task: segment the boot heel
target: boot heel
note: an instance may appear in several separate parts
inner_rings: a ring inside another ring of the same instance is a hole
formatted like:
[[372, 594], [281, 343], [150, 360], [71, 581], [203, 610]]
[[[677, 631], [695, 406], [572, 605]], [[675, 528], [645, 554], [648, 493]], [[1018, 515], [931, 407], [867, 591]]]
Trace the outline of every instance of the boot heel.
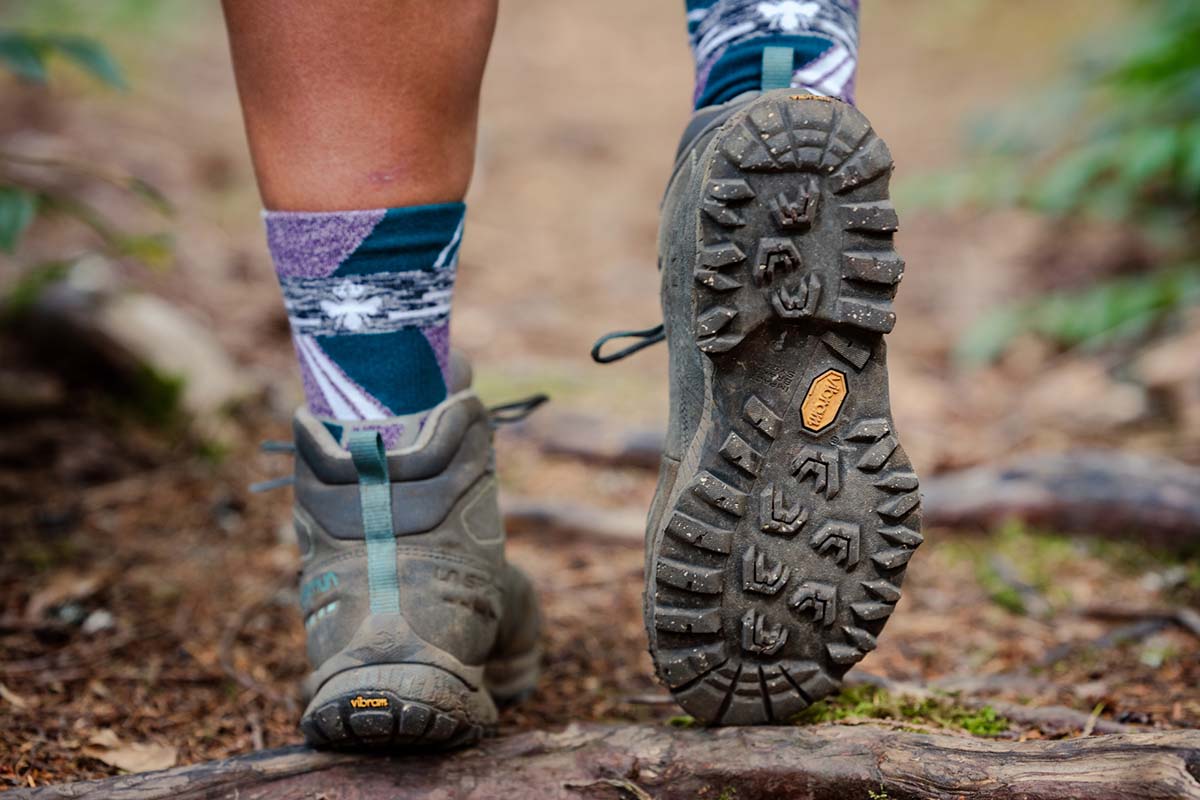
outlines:
[[433, 749], [447, 749], [471, 744], [479, 740], [496, 718], [495, 706], [485, 692], [469, 686], [452, 674], [430, 665], [401, 663], [365, 666], [338, 673], [319, 689], [307, 707], [300, 724], [307, 741], [315, 747], [338, 749], [389, 749], [399, 746], [424, 746]]

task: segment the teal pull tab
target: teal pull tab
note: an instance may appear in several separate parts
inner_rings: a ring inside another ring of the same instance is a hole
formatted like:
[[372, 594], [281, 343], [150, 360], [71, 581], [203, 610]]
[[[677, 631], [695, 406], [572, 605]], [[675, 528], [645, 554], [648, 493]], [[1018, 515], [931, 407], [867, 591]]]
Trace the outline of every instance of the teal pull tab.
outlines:
[[349, 432], [348, 445], [359, 479], [361, 511], [366, 542], [369, 601], [371, 613], [399, 613], [399, 590], [397, 566], [397, 549], [392, 520], [391, 488], [385, 448], [379, 431], [357, 429]]
[[770, 46], [763, 49], [762, 56], [761, 89], [765, 91], [776, 89], [790, 88], [793, 75], [793, 64], [794, 56], [792, 48], [775, 46]]

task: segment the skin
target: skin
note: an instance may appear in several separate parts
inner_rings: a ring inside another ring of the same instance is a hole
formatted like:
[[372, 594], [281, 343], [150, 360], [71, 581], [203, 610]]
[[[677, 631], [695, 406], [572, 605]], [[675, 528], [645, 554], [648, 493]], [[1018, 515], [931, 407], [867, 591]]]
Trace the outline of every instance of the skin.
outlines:
[[496, 19], [498, 0], [223, 0], [235, 71], [254, 168], [265, 207], [271, 210], [328, 211], [380, 208], [462, 200], [473, 172], [480, 87]]

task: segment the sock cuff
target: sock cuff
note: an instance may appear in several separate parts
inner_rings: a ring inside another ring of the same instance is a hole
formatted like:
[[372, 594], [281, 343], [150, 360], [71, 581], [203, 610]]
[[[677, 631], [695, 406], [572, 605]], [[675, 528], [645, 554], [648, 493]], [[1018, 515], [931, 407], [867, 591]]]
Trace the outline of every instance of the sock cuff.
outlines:
[[794, 36], [779, 36], [759, 35], [740, 42], [727, 48], [711, 66], [701, 91], [695, 99], [695, 107], [700, 108], [726, 101], [744, 92], [759, 90], [762, 84], [762, 53], [768, 47], [782, 47], [792, 50], [792, 61], [789, 78], [800, 68], [818, 59], [835, 45], [832, 41], [824, 37], [804, 35]]
[[688, 35], [696, 67], [695, 107], [700, 108], [724, 102], [744, 92], [760, 89], [762, 83], [762, 51], [768, 47], [787, 47], [794, 51], [790, 86], [852, 102], [858, 38], [858, 1], [852, 0], [687, 0]]
[[465, 203], [454, 202], [418, 206], [329, 212], [262, 211], [271, 256], [281, 280], [293, 278], [321, 278], [389, 272], [427, 271], [452, 265], [456, 257], [466, 210]]
[[456, 202], [396, 208], [325, 212], [265, 211], [263, 218], [297, 352], [309, 410], [327, 420], [357, 420], [380, 431], [389, 447], [416, 435], [421, 414], [445, 399], [450, 378], [448, 336], [452, 294], [465, 218], [465, 204]]

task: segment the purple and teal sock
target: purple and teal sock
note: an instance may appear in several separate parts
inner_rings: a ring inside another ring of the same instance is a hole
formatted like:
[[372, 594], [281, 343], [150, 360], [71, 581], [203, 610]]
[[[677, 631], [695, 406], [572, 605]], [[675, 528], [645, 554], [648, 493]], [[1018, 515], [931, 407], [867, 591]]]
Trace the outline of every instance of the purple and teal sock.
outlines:
[[858, 0], [686, 0], [688, 32], [696, 67], [695, 109], [725, 102], [745, 92], [768, 88], [793, 88], [853, 103], [858, 33]]
[[449, 382], [449, 314], [465, 212], [462, 202], [435, 205], [343, 212], [264, 212], [268, 242], [281, 287], [299, 361], [307, 406], [341, 442], [350, 429], [379, 429], [389, 449], [414, 442], [429, 411], [447, 397]]

